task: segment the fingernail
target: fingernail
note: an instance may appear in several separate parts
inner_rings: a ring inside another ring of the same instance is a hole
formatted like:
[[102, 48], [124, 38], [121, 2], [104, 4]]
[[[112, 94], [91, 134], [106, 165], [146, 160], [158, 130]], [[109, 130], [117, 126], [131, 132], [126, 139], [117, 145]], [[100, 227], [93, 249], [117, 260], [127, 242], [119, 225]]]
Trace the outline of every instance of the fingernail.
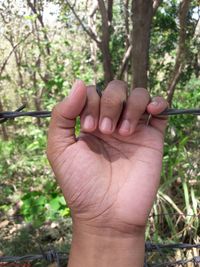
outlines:
[[112, 122], [110, 118], [106, 117], [102, 120], [102, 122], [100, 126], [100, 130], [103, 132], [111, 132], [112, 130]]
[[91, 115], [87, 115], [85, 118], [83, 125], [84, 129], [93, 129], [95, 125], [94, 119]]
[[127, 120], [123, 120], [123, 121], [120, 127], [120, 131], [127, 132], [131, 131], [130, 130], [130, 122]]
[[155, 106], [158, 106], [159, 104], [159, 102], [155, 100], [152, 100], [151, 104]]

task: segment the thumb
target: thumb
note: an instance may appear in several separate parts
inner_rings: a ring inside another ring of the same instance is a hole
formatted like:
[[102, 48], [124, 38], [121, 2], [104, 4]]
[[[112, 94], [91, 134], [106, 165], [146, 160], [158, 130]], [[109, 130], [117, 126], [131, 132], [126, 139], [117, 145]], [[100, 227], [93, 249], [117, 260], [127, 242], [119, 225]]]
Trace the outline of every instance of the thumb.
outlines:
[[51, 160], [52, 157], [56, 156], [64, 151], [67, 147], [76, 142], [75, 135], [75, 131], [76, 117], [78, 117], [85, 106], [87, 94], [87, 89], [85, 85], [81, 80], [77, 80], [74, 84], [70, 93], [68, 97], [67, 97], [61, 102], [56, 105], [53, 109], [48, 133], [47, 154], [48, 158]]

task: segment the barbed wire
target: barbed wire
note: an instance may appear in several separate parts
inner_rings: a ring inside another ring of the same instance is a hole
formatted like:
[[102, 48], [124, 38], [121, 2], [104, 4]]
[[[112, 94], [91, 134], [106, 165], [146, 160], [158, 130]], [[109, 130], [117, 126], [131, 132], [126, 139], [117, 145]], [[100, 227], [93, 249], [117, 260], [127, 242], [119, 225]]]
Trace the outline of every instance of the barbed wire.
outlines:
[[60, 260], [67, 260], [68, 258], [68, 257], [67, 253], [63, 252], [58, 252], [54, 249], [48, 250], [50, 251], [45, 251], [41, 248], [40, 247], [41, 253], [42, 254], [29, 254], [21, 256], [4, 256], [0, 257], [0, 262], [6, 263], [17, 262], [31, 262], [37, 260], [43, 260], [49, 263], [53, 263], [53, 262], [57, 263], [57, 267], [60, 267]]
[[[24, 105], [20, 107], [15, 111], [10, 111], [0, 112], [0, 123], [3, 123], [9, 119], [13, 119], [19, 117], [30, 116], [28, 117], [44, 118], [51, 117], [51, 111], [36, 111], [22, 112], [22, 111], [25, 107], [25, 105]], [[200, 115], [200, 108], [186, 109], [177, 109], [169, 108], [167, 109], [158, 115], [164, 115], [168, 116], [175, 115], [182, 115], [186, 114], [191, 115]]]
[[[57, 267], [61, 267], [60, 262], [62, 260], [68, 261], [68, 254], [65, 252], [59, 252], [54, 249], [48, 250], [50, 251], [45, 251], [40, 247], [41, 254], [29, 254], [21, 256], [1, 256], [0, 258], [0, 262], [4, 263], [21, 262], [32, 262], [36, 260], [44, 260], [49, 263], [56, 263]], [[175, 249], [183, 250], [200, 249], [200, 244], [186, 244], [182, 243], [168, 244], [155, 244], [150, 242], [146, 242], [145, 245], [145, 253], [146, 259], [149, 252], [156, 252], [162, 255], [163, 251], [161, 250], [177, 250]], [[200, 256], [195, 256], [189, 259], [177, 260], [173, 262], [164, 262], [156, 264], [149, 264], [145, 258], [145, 260], [144, 267], [160, 267], [175, 266], [179, 265], [183, 266], [188, 263], [193, 263], [195, 267], [196, 266], [199, 266], [200, 260]]]
[[[171, 256], [172, 252], [174, 253], [176, 252], [176, 250], [183, 250], [184, 251], [184, 254], [187, 251], [196, 249], [196, 250], [200, 250], [200, 243], [199, 244], [188, 244], [188, 243], [169, 243], [169, 244], [156, 244], [148, 241], [145, 243], [145, 262], [144, 262], [144, 267], [169, 267], [170, 266], [186, 266], [188, 263], [194, 264], [192, 266], [200, 266], [200, 256], [194, 256], [186, 259], [176, 260], [176, 261], [168, 261], [163, 260], [165, 258], [167, 253], [170, 253]], [[17, 262], [17, 263], [27, 263], [27, 265], [19, 265], [28, 267], [33, 265], [29, 265], [29, 263], [31, 264], [33, 261], [45, 261], [49, 263], [57, 264], [54, 266], [61, 267], [61, 265], [60, 265], [61, 261], [65, 261], [65, 267], [68, 259], [68, 254], [65, 252], [58, 252], [57, 250], [54, 249], [50, 249], [51, 250], [45, 251], [40, 247], [41, 254], [28, 254], [23, 256], [2, 256], [2, 257], [0, 257], [0, 263], [14, 263], [14, 262]], [[166, 216], [167, 214], [168, 216], [174, 216], [175, 214], [177, 216], [183, 215], [183, 216], [189, 216], [199, 218], [200, 214], [160, 213], [159, 214], [151, 214], [149, 217], [153, 217], [153, 216]], [[159, 258], [157, 256], [156, 259], [160, 259], [158, 261], [161, 261], [161, 258], [163, 261], [161, 263], [155, 263], [155, 261], [150, 263], [148, 262], [152, 258], [152, 255], [155, 257], [156, 256], [155, 253], [158, 253], [159, 254]], [[13, 219], [17, 218], [19, 216], [23, 217], [23, 215], [21, 214], [19, 215], [18, 214], [16, 216], [5, 216], [5, 217], [1, 216], [3, 218], [4, 221], [6, 218]], [[9, 265], [3, 265], [3, 266], [9, 266]], [[62, 216], [62, 219], [63, 219], [63, 216]], [[1, 267], [2, 265], [0, 264]]]

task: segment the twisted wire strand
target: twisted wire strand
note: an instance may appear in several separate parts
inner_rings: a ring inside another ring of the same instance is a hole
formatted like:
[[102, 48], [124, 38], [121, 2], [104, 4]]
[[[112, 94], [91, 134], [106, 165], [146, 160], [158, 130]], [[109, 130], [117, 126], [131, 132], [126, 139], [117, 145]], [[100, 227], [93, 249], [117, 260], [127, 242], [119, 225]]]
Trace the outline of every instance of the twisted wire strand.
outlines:
[[[48, 251], [43, 251], [40, 247], [41, 251], [41, 254], [34, 254], [36, 255], [29, 254], [21, 256], [1, 256], [0, 258], [0, 262], [6, 263], [17, 262], [30, 262], [36, 260], [44, 260], [50, 263], [54, 262], [57, 263], [57, 267], [60, 267], [60, 260], [68, 260], [68, 256], [67, 253], [63, 252], [58, 252], [54, 249], [52, 249]], [[187, 249], [200, 248], [200, 244], [184, 244], [180, 243], [174, 244], [155, 244], [148, 242], [146, 242], [145, 246], [145, 250], [146, 254], [153, 251], [158, 252], [160, 255], [160, 251], [162, 250]], [[200, 256], [194, 256], [193, 258], [174, 261], [172, 262], [164, 262], [156, 264], [148, 264], [145, 260], [145, 266], [152, 267], [161, 267], [174, 266], [181, 265], [183, 266], [188, 263], [193, 263], [195, 267], [196, 266], [199, 266], [200, 260]]]
[[21, 256], [1, 256], [0, 258], [0, 262], [10, 263], [13, 262], [21, 262], [39, 260], [45, 260], [50, 263], [55, 262], [57, 263], [59, 258], [59, 260], [65, 260], [69, 257], [67, 257], [67, 253], [62, 252], [58, 252], [55, 250], [52, 249], [48, 251], [41, 251], [41, 254], [37, 254], [33, 255], [34, 254], [29, 254]]
[[158, 264], [152, 264], [147, 266], [150, 267], [167, 267], [171, 266], [169, 267], [176, 266], [184, 266], [189, 263], [193, 263], [194, 265], [192, 266], [199, 266], [200, 261], [200, 257], [198, 256], [194, 256], [193, 258], [184, 260], [179, 260], [172, 262], [166, 262]]
[[[0, 112], [0, 123], [3, 123], [9, 119], [14, 119], [14, 118], [27, 116], [40, 118], [44, 118], [51, 117], [51, 111], [34, 111], [24, 112], [20, 111], [26, 106], [22, 106], [15, 111], [10, 111]], [[173, 109], [169, 108], [156, 116], [162, 116], [181, 115], [185, 115], [183, 114], [190, 115], [200, 115], [200, 108], [190, 109]]]

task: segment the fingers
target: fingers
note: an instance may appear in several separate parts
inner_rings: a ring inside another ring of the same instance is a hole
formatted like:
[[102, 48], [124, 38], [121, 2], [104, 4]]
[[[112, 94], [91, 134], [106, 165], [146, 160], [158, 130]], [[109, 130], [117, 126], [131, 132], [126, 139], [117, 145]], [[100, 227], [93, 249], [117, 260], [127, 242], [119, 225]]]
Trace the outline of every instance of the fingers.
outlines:
[[103, 92], [100, 103], [100, 111], [99, 128], [101, 132], [105, 134], [109, 134], [113, 133], [116, 127], [122, 111], [124, 102], [126, 101], [127, 95], [127, 90], [128, 88], [126, 83], [122, 81], [117, 80], [113, 80], [115, 81], [110, 82], [106, 88]]
[[156, 128], [161, 132], [163, 133], [165, 130], [167, 123], [167, 116], [155, 116], [158, 115], [162, 112], [168, 107], [168, 103], [164, 98], [160, 97], [154, 97], [148, 105], [147, 108], [147, 112], [152, 115], [152, 117], [150, 121], [150, 125]]
[[87, 132], [92, 132], [98, 128], [103, 134], [110, 134], [117, 130], [121, 136], [130, 136], [135, 130], [138, 123], [144, 116], [145, 111], [153, 115], [150, 121], [150, 125], [156, 128], [160, 131], [163, 132], [166, 126], [166, 120], [163, 120], [163, 116], [155, 117], [166, 109], [168, 105], [166, 101], [161, 97], [154, 97], [150, 103], [150, 97], [147, 90], [143, 88], [137, 88], [132, 91], [127, 99], [127, 84], [124, 82], [115, 80], [115, 81], [110, 82], [100, 98], [96, 90], [95, 86], [90, 86], [86, 87], [82, 81], [77, 81], [74, 85], [70, 95], [61, 102], [55, 106], [52, 112], [52, 117], [49, 128], [47, 154], [52, 155], [52, 150], [57, 150], [61, 149], [63, 150], [68, 146], [76, 141], [74, 132], [76, 117], [81, 115], [81, 125], [83, 130]]
[[75, 142], [75, 134], [74, 136], [75, 128], [76, 118], [82, 111], [84, 107], [86, 102], [87, 93], [87, 89], [82, 81], [76, 81], [73, 86], [69, 96], [55, 106], [53, 110], [49, 128], [48, 136], [47, 155], [52, 155], [54, 151], [58, 154], [60, 149], [64, 150], [66, 147]]
[[85, 107], [81, 115], [81, 125], [83, 130], [88, 132], [92, 132], [93, 131], [97, 128], [98, 124], [99, 116], [99, 110], [100, 98], [97, 92], [96, 91], [96, 87], [94, 86], [88, 86], [87, 89], [87, 98]]
[[127, 95], [127, 86], [125, 82], [115, 80], [110, 82], [102, 94], [101, 99], [96, 91], [95, 86], [89, 86], [87, 89], [87, 102], [83, 111], [81, 115], [81, 126], [83, 130], [87, 132], [91, 132], [98, 128], [102, 133], [106, 134], [110, 134], [114, 132], [117, 126], [120, 116], [122, 112], [124, 102], [126, 101]]
[[148, 114], [149, 113], [153, 115], [157, 115], [161, 113], [163, 111], [168, 107], [168, 104], [166, 100], [162, 97], [158, 97], [160, 96], [157, 97], [153, 97], [151, 101], [147, 107]]
[[124, 136], [126, 136], [131, 135], [134, 131], [142, 115], [143, 115], [150, 100], [150, 98], [149, 94], [147, 90], [143, 88], [135, 88], [131, 93], [127, 101], [125, 110], [124, 110], [123, 114], [119, 128], [119, 133]]
[[135, 130], [138, 122], [146, 124], [148, 119], [148, 114], [144, 112], [146, 111], [154, 116], [150, 121], [150, 125], [155, 127], [162, 132], [166, 125], [166, 122], [163, 122], [161, 117], [154, 117], [167, 108], [168, 104], [162, 97], [154, 97], [150, 103], [150, 96], [147, 90], [143, 88], [134, 88], [127, 99], [127, 84], [124, 82], [116, 80], [110, 82], [102, 94], [102, 97], [100, 98], [97, 92], [95, 86], [87, 86], [87, 97], [86, 104], [82, 112], [81, 117], [81, 124], [82, 130], [88, 132], [92, 132], [98, 129], [105, 134], [111, 134], [115, 131], [118, 131], [120, 135], [124, 136], [128, 136], [132, 134]]

